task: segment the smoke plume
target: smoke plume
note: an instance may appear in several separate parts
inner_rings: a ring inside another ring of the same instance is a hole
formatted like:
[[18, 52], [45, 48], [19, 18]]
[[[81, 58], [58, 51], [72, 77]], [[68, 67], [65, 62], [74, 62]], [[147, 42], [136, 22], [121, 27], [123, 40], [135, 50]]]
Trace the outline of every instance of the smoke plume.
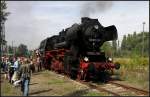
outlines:
[[81, 15], [83, 16], [87, 16], [87, 17], [91, 15], [91, 14], [104, 12], [108, 10], [112, 7], [113, 3], [112, 1], [94, 1], [90, 2], [91, 1], [87, 2], [82, 6], [81, 11]]

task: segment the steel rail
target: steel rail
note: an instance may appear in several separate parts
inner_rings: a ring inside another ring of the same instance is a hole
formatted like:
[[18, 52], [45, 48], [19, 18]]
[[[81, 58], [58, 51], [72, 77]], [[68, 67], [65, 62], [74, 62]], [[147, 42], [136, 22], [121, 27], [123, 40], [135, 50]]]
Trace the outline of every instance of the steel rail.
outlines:
[[86, 85], [91, 88], [94, 89], [96, 89], [101, 92], [104, 91], [102, 92], [106, 92], [113, 95], [114, 96], [122, 96], [118, 94], [118, 93], [110, 91], [106, 89], [102, 88], [99, 86], [95, 85], [90, 82], [76, 81], [81, 83], [85, 85]]
[[142, 89], [136, 88], [131, 86], [118, 83], [118, 82], [111, 81], [108, 83], [112, 84], [123, 87], [124, 88], [129, 89], [139, 94], [149, 95], [149, 91], [144, 90]]

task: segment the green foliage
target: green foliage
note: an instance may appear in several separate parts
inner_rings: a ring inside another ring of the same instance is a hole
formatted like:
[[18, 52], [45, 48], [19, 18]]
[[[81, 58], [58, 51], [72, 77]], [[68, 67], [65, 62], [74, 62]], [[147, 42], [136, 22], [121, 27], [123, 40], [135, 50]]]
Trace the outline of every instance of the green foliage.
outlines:
[[147, 57], [148, 58], [143, 58], [137, 55], [136, 56], [132, 56], [128, 58], [114, 58], [114, 62], [119, 62], [121, 64], [121, 68], [119, 70], [119, 76], [120, 74], [119, 78], [122, 80], [126, 81], [128, 83], [132, 83], [134, 85], [141, 86], [138, 88], [141, 88], [149, 90], [148, 87], [149, 89], [149, 58]]
[[99, 92], [94, 91], [90, 91], [86, 94], [82, 96], [112, 96], [108, 94], [109, 93]]
[[21, 43], [18, 47], [16, 54], [16, 56], [23, 56], [28, 57], [28, 50], [26, 45], [22, 44]]
[[126, 42], [127, 38], [126, 40], [126, 35], [124, 35], [123, 38], [121, 46], [121, 49], [124, 50], [128, 47], [125, 46], [127, 46]]
[[[7, 16], [11, 13], [7, 12], [6, 11], [7, 7], [5, 1], [0, 1], [0, 23], [1, 21], [0, 30], [0, 46], [1, 48], [1, 46], [4, 42], [4, 45], [6, 43], [5, 38], [4, 40], [2, 35], [4, 35], [2, 33], [5, 21], [7, 20]], [[2, 56], [2, 49], [0, 48], [0, 57]], [[1, 57], [0, 60], [1, 62]]]
[[[121, 46], [121, 51], [123, 52], [121, 52], [123, 56], [134, 56], [139, 55], [137, 56], [143, 56], [145, 57], [149, 56], [149, 32], [144, 32], [144, 33], [142, 32], [138, 34], [137, 34], [135, 31], [133, 35], [131, 34], [126, 35], [128, 36], [124, 35]], [[143, 55], [142, 55], [142, 51], [143, 51]]]
[[1, 22], [2, 22], [6, 20], [7, 20], [7, 16], [11, 13], [10, 12], [6, 12], [7, 6], [5, 1], [1, 1], [0, 3], [1, 11], [0, 10]]
[[136, 70], [140, 70], [143, 69], [144, 70], [148, 68], [149, 64], [149, 59], [147, 58], [142, 58], [138, 56], [134, 56], [133, 58], [132, 56], [129, 58], [116, 58], [115, 57], [114, 62], [119, 62], [121, 64], [121, 68], [123, 69], [134, 70], [132, 71]]
[[117, 45], [118, 47], [117, 42], [116, 40], [112, 41], [111, 42], [109, 41], [105, 42], [101, 47], [101, 49], [100, 47], [101, 51], [106, 53], [106, 56], [113, 57], [119, 56], [120, 55], [119, 51], [120, 50], [116, 48], [118, 48]]
[[110, 43], [111, 42], [106, 42], [100, 47], [102, 48], [100, 48], [102, 52], [105, 52], [107, 56], [111, 56], [112, 54], [112, 47]]
[[118, 50], [117, 49], [117, 43], [115, 39], [113, 42], [112, 40], [112, 46], [114, 51]]
[[8, 46], [8, 52], [9, 54], [13, 54], [13, 48], [10, 46]]

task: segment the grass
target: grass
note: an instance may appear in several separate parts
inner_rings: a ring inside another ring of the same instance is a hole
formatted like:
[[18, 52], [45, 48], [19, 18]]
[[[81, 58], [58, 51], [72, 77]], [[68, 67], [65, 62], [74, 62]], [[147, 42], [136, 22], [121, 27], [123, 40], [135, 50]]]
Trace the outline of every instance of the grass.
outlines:
[[53, 73], [51, 72], [45, 72], [45, 75], [49, 75], [49, 77], [51, 73], [54, 77], [50, 80], [48, 81], [48, 85], [55, 85], [56, 87], [56, 84], [58, 88], [59, 87], [58, 91], [55, 91], [55, 95], [56, 94], [67, 96], [103, 96], [108, 95], [110, 94], [96, 91], [91, 91], [93, 90], [86, 88], [88, 87], [83, 86], [73, 83], [67, 79], [70, 79], [68, 78], [63, 78], [55, 74], [53, 75]]
[[[53, 79], [48, 81], [48, 84], [54, 85], [54, 84], [59, 86], [57, 87], [62, 87], [64, 88], [59, 90], [59, 92], [63, 92], [61, 93], [64, 94], [66, 96], [108, 96], [109, 94], [104, 92], [100, 92], [92, 89], [88, 89], [86, 86], [82, 86], [74, 83], [69, 83], [71, 82], [67, 80], [70, 78], [61, 78], [63, 77], [59, 78], [57, 77], [61, 77], [57, 75], [56, 74], [54, 79], [53, 77]], [[50, 72], [51, 74], [53, 73], [51, 72]], [[46, 76], [48, 73], [47, 71], [47, 73]]]
[[130, 58], [114, 58], [114, 62], [119, 62], [121, 64], [122, 68], [125, 68], [129, 70], [142, 70], [140, 69], [144, 70], [143, 69], [145, 70], [143, 71], [148, 70], [149, 64], [149, 58], [144, 58], [136, 57], [132, 57]]
[[103, 92], [101, 92], [91, 91], [86, 94], [82, 96], [112, 96], [108, 94], [109, 93]]
[[[1, 84], [1, 96], [20, 96], [21, 95], [21, 91], [19, 87], [12, 87], [14, 86], [10, 84], [9, 85], [8, 80], [3, 80], [3, 82]], [[1, 74], [1, 76], [2, 76], [2, 75]]]
[[[38, 95], [42, 96], [42, 95], [46, 96], [50, 95], [57, 96], [77, 96], [75, 95], [80, 96], [98, 96], [109, 95], [106, 93], [102, 93], [97, 91], [93, 91], [85, 86], [83, 86], [79, 84], [75, 83], [69, 80], [71, 79], [67, 78], [60, 77], [60, 75], [54, 73], [49, 71], [45, 71], [38, 73], [38, 75], [33, 75], [32, 77], [37, 77], [33, 79], [33, 78], [31, 79], [31, 83], [38, 83], [34, 85], [31, 85], [30, 88], [30, 93], [34, 93], [38, 91], [44, 91], [42, 90], [52, 89], [48, 91], [50, 92], [40, 93], [42, 94], [38, 93], [40, 94], [35, 94], [33, 95]], [[3, 80], [3, 82], [1, 84], [1, 95], [4, 96], [21, 96], [21, 94], [20, 87], [12, 87], [14, 86], [10, 84], [9, 85], [8, 80]], [[39, 79], [38, 81], [36, 80]]]
[[145, 58], [135, 57], [134, 58], [132, 57], [130, 58], [114, 58], [114, 62], [119, 62], [121, 65], [121, 67], [119, 71], [115, 72], [115, 73], [119, 75], [121, 79], [138, 87], [141, 88], [148, 90], [149, 90], [149, 58]]
[[66, 81], [59, 79], [61, 80], [55, 79], [53, 80], [48, 81], [48, 84], [62, 84]]
[[[34, 94], [36, 95], [40, 95], [40, 96], [44, 95], [45, 96], [49, 95], [58, 96], [94, 96], [111, 96], [110, 94], [103, 92], [99, 92], [92, 89], [88, 89], [87, 87], [80, 85], [77, 84], [69, 80], [69, 78], [66, 78], [59, 75], [53, 72], [49, 71], [41, 71], [43, 72], [39, 72], [37, 75], [33, 75], [34, 78], [30, 79], [35, 83], [38, 83], [39, 84], [31, 85], [31, 87], [30, 87], [32, 91], [30, 92], [34, 92], [44, 90], [48, 88], [49, 89], [53, 89], [48, 92], [41, 94]], [[148, 73], [149, 72], [148, 65], [143, 66], [142, 71], [142, 72], [137, 71], [140, 70], [139, 68], [137, 69], [135, 64], [131, 69], [130, 65], [134, 63], [129, 63], [134, 60], [132, 60], [127, 58], [123, 59], [115, 59], [115, 61], [117, 61], [121, 63], [121, 67], [120, 70], [116, 71], [116, 76], [118, 73], [118, 77], [120, 75], [121, 78], [127, 82], [130, 83], [137, 85], [139, 85], [145, 89], [148, 89], [149, 84], [149, 80]], [[21, 94], [20, 89], [15, 88], [7, 82], [7, 80], [2, 83], [4, 84], [1, 84], [1, 95], [4, 96], [20, 96]], [[39, 81], [37, 82], [37, 78]], [[147, 69], [143, 68], [146, 67]], [[132, 71], [135, 70], [134, 72]]]

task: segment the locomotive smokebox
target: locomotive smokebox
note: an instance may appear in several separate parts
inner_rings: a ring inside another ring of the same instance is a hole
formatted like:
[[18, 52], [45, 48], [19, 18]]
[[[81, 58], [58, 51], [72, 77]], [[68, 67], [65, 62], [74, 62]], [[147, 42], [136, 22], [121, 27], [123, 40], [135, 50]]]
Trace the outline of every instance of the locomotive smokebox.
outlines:
[[[106, 27], [102, 26], [98, 19], [92, 19], [88, 17], [82, 17], [81, 20], [81, 24], [77, 24], [77, 23], [74, 24], [70, 27], [64, 30], [59, 33], [59, 42], [55, 44], [54, 44], [56, 48], [63, 48], [65, 47], [70, 49], [71, 48], [76, 48], [76, 51], [72, 51], [72, 52], [76, 52], [80, 53], [88, 51], [99, 51], [99, 49], [103, 44], [103, 43], [107, 41], [116, 40], [118, 37], [117, 30], [115, 26], [113, 25]], [[79, 51], [81, 52], [78, 52]]]
[[116, 40], [118, 37], [117, 30], [115, 26], [113, 25], [106, 27], [102, 26], [98, 20], [99, 19], [93, 19], [86, 17], [82, 17], [81, 20], [82, 26], [83, 24], [83, 29], [87, 35], [91, 34], [91, 37], [93, 34], [94, 37], [98, 36], [96, 37], [104, 41], [105, 43], [105, 41]]
[[84, 42], [82, 43], [86, 44], [83, 46], [86, 47], [89, 52], [89, 50], [92, 51], [97, 51], [100, 49], [98, 48], [102, 46], [104, 42], [108, 41], [115, 40], [118, 38], [117, 30], [115, 26], [113, 25], [106, 27], [102, 26], [100, 22], [99, 23], [98, 19], [93, 19], [86, 17], [82, 17], [81, 20], [81, 30], [82, 34], [79, 34], [84, 36], [82, 38]]
[[116, 27], [113, 25], [111, 26], [109, 26], [104, 28], [105, 30], [105, 35], [104, 33], [105, 37], [104, 35], [105, 41], [116, 40], [117, 40], [118, 36]]

